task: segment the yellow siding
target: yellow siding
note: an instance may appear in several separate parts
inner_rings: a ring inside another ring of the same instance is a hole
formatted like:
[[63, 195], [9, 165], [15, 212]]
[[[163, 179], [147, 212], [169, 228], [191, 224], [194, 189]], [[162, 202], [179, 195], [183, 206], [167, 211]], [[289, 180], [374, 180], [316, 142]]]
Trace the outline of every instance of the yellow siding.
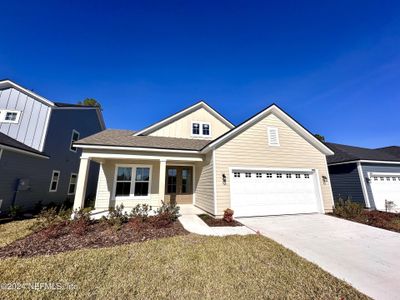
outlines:
[[193, 137], [191, 134], [192, 122], [197, 121], [202, 122], [206, 122], [210, 123], [211, 127], [211, 136], [206, 139], [215, 139], [223, 134], [229, 130], [229, 128], [217, 118], [211, 114], [204, 108], [200, 108], [195, 111], [173, 122], [168, 124], [161, 128], [148, 135], [155, 136], [161, 136], [183, 138], [201, 138], [199, 137]]
[[[125, 208], [132, 208], [138, 204], [142, 203], [146, 203], [154, 207], [158, 207], [160, 205], [159, 184], [159, 161], [115, 160], [106, 160], [100, 167], [95, 205], [95, 209], [108, 209], [109, 207], [113, 207], [117, 205], [123, 204]], [[113, 194], [113, 190], [115, 178], [115, 172], [116, 164], [128, 164], [151, 165], [152, 169], [150, 188], [150, 197], [148, 200], [138, 199], [114, 200]]]
[[[230, 181], [229, 167], [261, 167], [304, 168], [317, 169], [319, 172], [324, 207], [325, 211], [332, 211], [333, 201], [331, 187], [329, 183], [323, 184], [322, 180], [322, 176], [328, 176], [327, 164], [325, 155], [319, 151], [272, 113], [215, 150], [216, 160], [216, 179], [217, 201], [217, 215], [223, 214], [223, 210], [230, 207]], [[277, 127], [279, 131], [280, 146], [269, 146], [267, 136], [267, 126]], [[222, 174], [225, 174], [227, 179], [226, 186], [222, 182]]]
[[210, 213], [214, 214], [214, 204], [213, 171], [212, 152], [209, 152], [205, 157], [204, 162], [196, 164], [195, 189], [195, 205]]

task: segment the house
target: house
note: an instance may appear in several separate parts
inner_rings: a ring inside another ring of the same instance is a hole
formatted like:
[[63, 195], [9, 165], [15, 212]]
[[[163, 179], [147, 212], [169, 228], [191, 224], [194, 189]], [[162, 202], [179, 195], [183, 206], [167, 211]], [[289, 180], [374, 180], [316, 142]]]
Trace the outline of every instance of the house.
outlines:
[[[74, 147], [72, 143], [80, 138], [88, 136], [105, 129], [102, 113], [99, 108], [55, 102], [49, 100], [9, 80], [0, 80], [0, 210], [4, 212], [8, 211], [12, 205], [17, 205], [26, 210], [31, 209], [41, 200], [44, 205], [51, 202], [60, 203], [69, 198], [73, 201], [76, 185], [81, 150]], [[93, 173], [88, 183], [87, 194], [95, 194], [98, 170], [93, 162], [92, 167]]]
[[[368, 208], [382, 210], [399, 211], [400, 205], [400, 147], [389, 147], [376, 149], [372, 149], [329, 143], [326, 144], [336, 153], [328, 158], [328, 164], [334, 198], [336, 200], [340, 197], [345, 198], [350, 197], [352, 201], [357, 202]], [[393, 201], [394, 206], [389, 203]]]
[[334, 155], [331, 150], [275, 104], [268, 107], [237, 126], [235, 126], [223, 116], [204, 102], [201, 101], [181, 111], [139, 131], [121, 130], [106, 130], [78, 141], [73, 145], [83, 150], [79, 172], [74, 208], [83, 207], [88, 165], [91, 160], [100, 163], [100, 167], [95, 205], [96, 212], [104, 211], [122, 203], [127, 209], [144, 202], [154, 207], [160, 206], [162, 200], [174, 201], [178, 204], [192, 204], [213, 215], [222, 215], [225, 208], [232, 208], [237, 216], [272, 215], [323, 212], [332, 211], [333, 201], [326, 159], [326, 155]]

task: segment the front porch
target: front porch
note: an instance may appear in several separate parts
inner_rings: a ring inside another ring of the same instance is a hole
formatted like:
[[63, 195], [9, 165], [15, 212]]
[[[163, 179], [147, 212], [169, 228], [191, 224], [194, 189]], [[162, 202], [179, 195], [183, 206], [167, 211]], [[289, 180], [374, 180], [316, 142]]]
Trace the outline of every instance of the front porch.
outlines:
[[91, 152], [83, 152], [81, 159], [74, 204], [74, 210], [84, 207], [84, 198], [88, 177], [89, 161], [96, 161], [100, 166], [94, 210], [98, 212], [104, 211], [122, 204], [129, 211], [138, 204], [147, 204], [155, 208], [159, 207], [162, 203], [174, 201], [185, 211], [193, 210], [193, 206], [196, 202], [196, 194], [198, 178], [197, 174], [201, 173], [203, 157], [199, 155], [180, 154], [172, 153], [164, 156], [157, 153], [131, 153], [113, 151], [113, 153]]

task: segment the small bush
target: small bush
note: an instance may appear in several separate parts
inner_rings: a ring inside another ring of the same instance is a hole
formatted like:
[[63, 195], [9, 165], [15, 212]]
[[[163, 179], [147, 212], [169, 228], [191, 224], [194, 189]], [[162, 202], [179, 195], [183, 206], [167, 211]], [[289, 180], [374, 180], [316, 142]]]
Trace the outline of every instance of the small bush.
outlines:
[[156, 214], [151, 220], [152, 225], [157, 228], [167, 227], [177, 220], [180, 215], [179, 213], [180, 207], [175, 204], [177, 203], [173, 202], [172, 202], [168, 204], [162, 201], [162, 205], [158, 208]]
[[78, 209], [80, 210], [75, 210], [73, 214], [73, 219], [70, 223], [71, 231], [75, 234], [80, 235], [84, 235], [82, 234], [86, 233], [88, 228], [91, 223], [90, 215], [90, 211], [89, 211], [85, 209]]
[[22, 207], [18, 205], [12, 205], [10, 208], [9, 214], [11, 218], [15, 219], [16, 218], [21, 217], [22, 213]]
[[360, 217], [364, 210], [362, 205], [351, 201], [351, 198], [347, 198], [347, 200], [344, 200], [344, 199], [340, 197], [337, 202], [333, 208], [333, 214], [343, 218], [350, 219], [358, 217]]
[[30, 228], [34, 231], [39, 231], [43, 229], [47, 228], [53, 225], [61, 222], [62, 220], [58, 214], [56, 208], [55, 207], [47, 209], [42, 209], [42, 210], [38, 215], [37, 221]]
[[123, 224], [127, 222], [129, 217], [127, 213], [123, 211], [124, 207], [123, 204], [120, 205], [110, 209], [109, 212], [107, 220], [107, 223], [112, 226], [117, 230], [119, 230]]
[[147, 204], [137, 204], [132, 210], [129, 215], [129, 218], [138, 218], [142, 220], [143, 222], [147, 220], [149, 216], [152, 212], [152, 206], [151, 206]]
[[232, 222], [233, 222], [233, 218], [234, 212], [232, 209], [228, 208], [225, 211], [224, 209], [224, 213], [223, 220], [224, 220], [229, 223]]

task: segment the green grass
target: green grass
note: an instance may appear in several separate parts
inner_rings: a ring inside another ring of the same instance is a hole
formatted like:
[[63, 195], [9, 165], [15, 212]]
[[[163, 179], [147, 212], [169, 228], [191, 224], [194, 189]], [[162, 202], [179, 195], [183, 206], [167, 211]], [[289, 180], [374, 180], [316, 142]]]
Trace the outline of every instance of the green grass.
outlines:
[[11, 243], [16, 240], [24, 237], [32, 233], [32, 229], [31, 231], [30, 228], [35, 221], [35, 219], [28, 219], [30, 220], [15, 221], [3, 224], [0, 225], [0, 247], [2, 247], [6, 245]]
[[25, 259], [15, 258], [0, 260], [0, 283], [56, 283], [77, 285], [75, 290], [0, 290], [0, 299], [21, 298], [35, 299], [60, 297], [64, 299], [91, 298], [180, 299], [258, 299], [262, 298], [283, 299], [368, 299], [344, 282], [336, 278], [273, 241], [259, 235], [220, 237], [206, 237], [194, 235], [188, 235], [109, 248], [80, 250], [51, 256], [42, 256]]

